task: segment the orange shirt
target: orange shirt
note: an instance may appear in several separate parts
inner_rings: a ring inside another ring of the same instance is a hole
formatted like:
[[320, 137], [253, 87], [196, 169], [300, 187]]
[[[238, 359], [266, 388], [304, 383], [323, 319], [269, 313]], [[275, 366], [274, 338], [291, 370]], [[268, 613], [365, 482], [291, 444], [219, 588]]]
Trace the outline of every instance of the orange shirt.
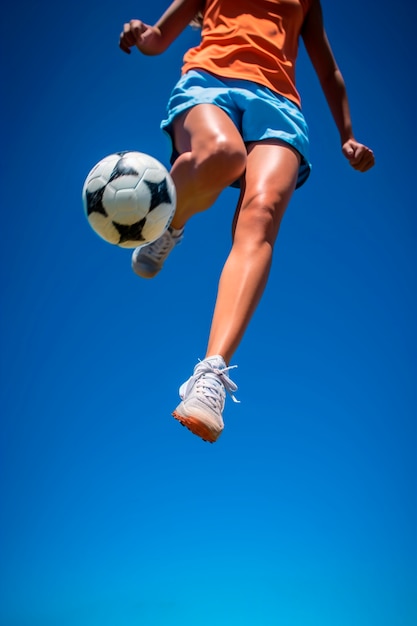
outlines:
[[249, 80], [265, 86], [291, 100], [300, 106], [300, 97], [295, 85], [295, 67], [298, 50], [298, 39], [303, 22], [312, 0], [206, 0], [201, 43], [187, 52], [184, 57], [183, 74], [191, 69], [201, 69], [221, 77]]

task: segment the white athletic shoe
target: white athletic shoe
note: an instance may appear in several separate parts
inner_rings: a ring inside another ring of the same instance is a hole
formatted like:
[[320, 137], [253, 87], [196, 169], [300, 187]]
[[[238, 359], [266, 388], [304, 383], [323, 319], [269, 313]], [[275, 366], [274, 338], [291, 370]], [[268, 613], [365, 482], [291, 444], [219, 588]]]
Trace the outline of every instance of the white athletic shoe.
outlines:
[[180, 387], [179, 393], [182, 400], [173, 413], [174, 417], [194, 434], [211, 443], [216, 442], [224, 427], [222, 413], [224, 408], [226, 392], [227, 390], [234, 401], [238, 402], [232, 393], [237, 391], [237, 386], [227, 375], [228, 370], [238, 366], [227, 367], [222, 357], [217, 355], [208, 358], [200, 362], [195, 366], [193, 375]]
[[163, 235], [153, 242], [147, 245], [136, 248], [132, 255], [132, 269], [137, 275], [143, 278], [152, 278], [161, 270], [166, 259], [175, 246], [179, 244], [183, 238], [183, 229], [176, 231], [169, 227], [163, 234]]

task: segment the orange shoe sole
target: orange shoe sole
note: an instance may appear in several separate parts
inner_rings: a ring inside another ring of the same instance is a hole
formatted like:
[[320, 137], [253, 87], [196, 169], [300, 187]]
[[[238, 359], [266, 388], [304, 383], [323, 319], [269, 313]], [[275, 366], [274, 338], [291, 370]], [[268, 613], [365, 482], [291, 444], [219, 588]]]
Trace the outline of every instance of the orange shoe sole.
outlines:
[[210, 443], [214, 443], [220, 437], [221, 431], [216, 435], [206, 426], [200, 421], [193, 417], [186, 417], [182, 416], [175, 411], [172, 414], [174, 418], [180, 422], [184, 426], [194, 434], [198, 436], [205, 441]]

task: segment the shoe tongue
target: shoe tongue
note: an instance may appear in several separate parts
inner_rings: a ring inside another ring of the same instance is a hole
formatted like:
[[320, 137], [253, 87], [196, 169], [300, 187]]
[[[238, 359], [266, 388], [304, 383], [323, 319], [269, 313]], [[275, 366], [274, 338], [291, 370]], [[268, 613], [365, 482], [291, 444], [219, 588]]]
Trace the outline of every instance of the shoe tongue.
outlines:
[[218, 355], [214, 355], [203, 360], [203, 361], [208, 362], [214, 367], [219, 369], [223, 369], [227, 366], [226, 365], [222, 356]]

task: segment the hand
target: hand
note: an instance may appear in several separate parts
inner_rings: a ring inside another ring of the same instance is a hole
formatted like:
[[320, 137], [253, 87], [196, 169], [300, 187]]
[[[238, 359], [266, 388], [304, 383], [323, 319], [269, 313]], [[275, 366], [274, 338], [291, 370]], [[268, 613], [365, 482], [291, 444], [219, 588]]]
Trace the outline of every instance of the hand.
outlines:
[[121, 35], [120, 34], [119, 46], [125, 53], [130, 54], [131, 52], [130, 48], [136, 46], [142, 53], [151, 55], [157, 53], [157, 44], [160, 38], [160, 32], [157, 28], [150, 26], [139, 20], [133, 18], [129, 23], [125, 23]]
[[356, 170], [361, 172], [365, 172], [374, 166], [375, 162], [373, 151], [369, 148], [353, 139], [350, 139], [342, 145], [342, 151], [344, 155], [349, 161], [350, 165]]

